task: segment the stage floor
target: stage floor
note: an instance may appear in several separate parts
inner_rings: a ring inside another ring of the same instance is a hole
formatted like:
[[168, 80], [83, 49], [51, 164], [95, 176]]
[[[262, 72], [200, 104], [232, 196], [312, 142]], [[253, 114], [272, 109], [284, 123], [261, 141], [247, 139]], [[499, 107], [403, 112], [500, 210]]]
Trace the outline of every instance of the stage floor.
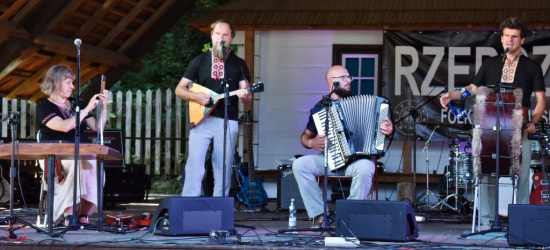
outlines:
[[[93, 230], [83, 229], [68, 231], [64, 235], [52, 237], [28, 226], [15, 230], [18, 241], [7, 240], [3, 238], [0, 243], [1, 249], [65, 249], [69, 248], [120, 249], [234, 249], [242, 248], [253, 249], [289, 249], [298, 247], [304, 249], [334, 249], [334, 247], [325, 247], [324, 238], [331, 236], [329, 232], [317, 232], [313, 231], [286, 233], [279, 233], [279, 229], [286, 229], [288, 224], [288, 212], [277, 210], [277, 200], [269, 200], [267, 206], [263, 209], [255, 211], [242, 210], [245, 206], [239, 206], [239, 202], [235, 200], [234, 224], [237, 232], [225, 238], [212, 238], [208, 236], [169, 236], [155, 235], [146, 228], [137, 231], [117, 234]], [[493, 248], [504, 249], [513, 247], [508, 245], [505, 232], [495, 232], [462, 238], [462, 234], [471, 232], [471, 216], [459, 214], [453, 211], [440, 212], [430, 211], [426, 212], [415, 212], [416, 216], [424, 216], [427, 220], [418, 223], [419, 236], [416, 240], [404, 242], [361, 241], [360, 247], [371, 249], [393, 249], [397, 248], [410, 249], [432, 249], [436, 248], [457, 249], [484, 249]], [[140, 215], [146, 212], [153, 215], [160, 200], [167, 196], [155, 195], [150, 195], [148, 200], [139, 202], [123, 202], [112, 204], [106, 204], [104, 215], [116, 212], [135, 215]], [[36, 223], [36, 207], [31, 206], [26, 212], [21, 205], [17, 204], [14, 209], [14, 215], [20, 220]], [[312, 224], [305, 211], [298, 211], [298, 228], [309, 228]], [[3, 203], [2, 219], [9, 215], [9, 207]], [[97, 225], [97, 216], [90, 219], [92, 225]], [[1, 225], [6, 237], [8, 225]], [[380, 225], [364, 225], [368, 227], [376, 227]], [[330, 202], [329, 207], [333, 208], [334, 204]], [[507, 224], [503, 223], [504, 230]], [[18, 222], [15, 226], [22, 225]]]

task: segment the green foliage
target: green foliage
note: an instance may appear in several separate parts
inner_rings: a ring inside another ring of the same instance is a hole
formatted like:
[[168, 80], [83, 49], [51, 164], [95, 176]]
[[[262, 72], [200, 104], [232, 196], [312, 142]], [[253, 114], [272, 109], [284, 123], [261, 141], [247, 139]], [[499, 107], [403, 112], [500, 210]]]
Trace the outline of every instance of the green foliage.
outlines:
[[152, 184], [150, 192], [152, 193], [163, 194], [180, 194], [182, 190], [181, 180], [177, 176], [169, 175], [165, 174], [167, 175], [153, 176], [152, 179]]
[[201, 53], [206, 43], [211, 42], [209, 35], [199, 31], [191, 29], [187, 26], [187, 23], [213, 9], [227, 3], [232, 2], [232, 0], [197, 0], [194, 7], [189, 9], [169, 30], [168, 32], [159, 39], [150, 53], [146, 54], [141, 61], [143, 67], [141, 71], [137, 72], [126, 72], [116, 84], [110, 90], [115, 92], [120, 90], [124, 92], [128, 90], [134, 92], [139, 89], [143, 91], [150, 89], [165, 89], [169, 88], [173, 89], [177, 86], [189, 63], [193, 58]]

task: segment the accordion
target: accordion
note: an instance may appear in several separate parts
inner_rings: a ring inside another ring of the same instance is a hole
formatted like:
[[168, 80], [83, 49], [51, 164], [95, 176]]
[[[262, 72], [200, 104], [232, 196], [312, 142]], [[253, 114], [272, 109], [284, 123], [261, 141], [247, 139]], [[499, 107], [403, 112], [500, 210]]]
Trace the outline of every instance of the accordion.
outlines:
[[312, 115], [319, 135], [325, 135], [325, 122], [328, 116], [328, 138], [332, 144], [327, 151], [329, 169], [333, 171], [346, 165], [351, 158], [355, 157], [378, 156], [383, 153], [385, 140], [385, 136], [379, 128], [381, 123], [383, 123], [390, 112], [390, 106], [389, 102], [386, 98], [369, 95], [358, 95], [333, 101], [329, 108], [328, 114], [325, 107]]

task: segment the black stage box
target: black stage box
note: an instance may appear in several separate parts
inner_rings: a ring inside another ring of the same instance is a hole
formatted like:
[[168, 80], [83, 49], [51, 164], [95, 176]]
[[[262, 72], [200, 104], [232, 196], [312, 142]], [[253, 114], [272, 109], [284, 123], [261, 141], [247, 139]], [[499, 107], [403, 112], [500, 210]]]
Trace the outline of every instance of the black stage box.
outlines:
[[278, 167], [278, 173], [277, 196], [277, 208], [283, 210], [288, 210], [289, 206], [290, 206], [291, 198], [295, 198], [295, 202], [294, 205], [297, 210], [304, 210], [305, 208], [299, 189], [292, 170], [292, 167], [286, 164], [283, 164]]
[[[123, 146], [122, 142], [123, 138], [122, 131], [120, 130], [103, 130], [103, 145], [107, 146], [118, 151], [124, 155]], [[100, 143], [98, 135], [98, 132], [87, 130], [82, 133], [82, 135], [84, 142], [96, 144]], [[104, 168], [113, 167], [121, 167], [125, 166], [124, 162], [124, 158], [119, 160], [104, 160]]]
[[[224, 230], [234, 232], [234, 197], [171, 197], [162, 199], [152, 218], [152, 228], [157, 223], [155, 234], [166, 235], [208, 235], [212, 230], [217, 231]], [[158, 223], [156, 222], [160, 217], [164, 217]]]
[[412, 240], [418, 238], [418, 229], [413, 209], [409, 202], [397, 201], [380, 201], [358, 200], [336, 200], [335, 232], [336, 236], [351, 237], [355, 236], [361, 240], [403, 241]]
[[509, 223], [508, 236], [508, 245], [534, 245], [545, 246], [550, 245], [550, 206], [546, 205], [509, 204], [508, 209]]

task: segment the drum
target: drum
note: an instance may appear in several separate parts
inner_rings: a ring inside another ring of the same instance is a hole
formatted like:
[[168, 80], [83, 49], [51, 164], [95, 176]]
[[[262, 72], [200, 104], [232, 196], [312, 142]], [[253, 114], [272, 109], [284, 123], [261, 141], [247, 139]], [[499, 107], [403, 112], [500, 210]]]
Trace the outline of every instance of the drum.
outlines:
[[471, 153], [456, 153], [458, 154], [451, 153], [449, 158], [448, 179], [449, 185], [450, 187], [467, 188], [472, 188], [475, 181], [473, 177], [473, 159]]
[[[475, 126], [473, 130], [472, 151], [474, 158], [474, 175], [496, 173], [497, 168], [496, 163], [497, 147], [499, 158], [498, 168], [500, 176], [511, 176], [519, 174], [520, 169], [521, 145], [521, 131], [523, 119], [523, 110], [521, 104], [523, 93], [521, 88], [517, 88], [511, 92], [504, 92], [500, 93], [501, 100], [497, 101], [497, 97], [494, 91], [486, 87], [479, 87], [476, 92], [476, 105], [474, 111], [474, 122]], [[500, 134], [495, 130], [497, 118], [497, 109], [499, 113]], [[497, 137], [498, 139], [498, 148], [496, 141]]]

